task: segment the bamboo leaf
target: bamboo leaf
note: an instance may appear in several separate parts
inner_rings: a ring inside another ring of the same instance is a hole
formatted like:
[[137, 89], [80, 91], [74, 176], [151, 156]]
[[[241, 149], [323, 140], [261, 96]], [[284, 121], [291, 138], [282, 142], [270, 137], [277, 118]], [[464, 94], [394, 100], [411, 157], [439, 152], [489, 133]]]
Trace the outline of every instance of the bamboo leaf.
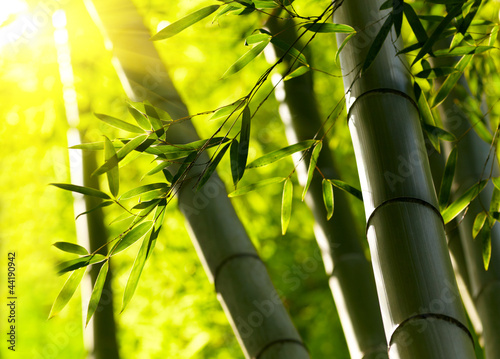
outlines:
[[101, 191], [92, 188], [75, 185], [71, 184], [59, 183], [50, 183], [50, 185], [66, 190], [83, 194], [104, 199], [111, 199], [111, 197], [107, 194]]
[[57, 267], [58, 273], [60, 275], [65, 273], [71, 271], [93, 264], [98, 263], [103, 261], [107, 258], [100, 254], [92, 254], [81, 257], [71, 260], [60, 263]]
[[272, 36], [270, 34], [266, 33], [256, 33], [258, 34], [253, 34], [246, 38], [245, 41], [245, 46], [253, 45], [259, 43], [263, 41], [270, 41]]
[[198, 10], [182, 18], [167, 26], [161, 30], [156, 34], [149, 39], [153, 41], [163, 40], [171, 37], [179, 33], [185, 29], [189, 27], [203, 19], [207, 17], [218, 9], [219, 9], [220, 5], [211, 5]]
[[250, 137], [251, 121], [251, 115], [250, 110], [248, 104], [243, 111], [242, 116], [242, 121], [240, 134], [240, 138], [238, 148], [238, 182], [242, 177], [245, 170], [248, 156], [249, 148]]
[[422, 126], [426, 132], [430, 133], [439, 138], [443, 140], [452, 142], [457, 140], [455, 136], [451, 133], [441, 128], [423, 123]]
[[87, 326], [89, 322], [96, 310], [100, 300], [102, 292], [106, 279], [108, 271], [109, 265], [109, 261], [106, 261], [101, 267], [97, 278], [95, 282], [94, 286], [89, 303], [87, 312], [86, 325]]
[[282, 199], [281, 221], [282, 229], [282, 235], [285, 235], [290, 221], [292, 205], [293, 193], [293, 184], [290, 178], [287, 178], [284, 184]]
[[352, 195], [361, 201], [363, 201], [362, 192], [359, 190], [355, 188], [340, 180], [330, 179], [332, 180], [329, 180], [334, 186]]
[[136, 133], [144, 133], [144, 130], [136, 126], [111, 116], [103, 114], [95, 113], [95, 116], [98, 118], [102, 121], [112, 126], [129, 132]]
[[393, 17], [390, 13], [386, 20], [380, 29], [368, 51], [367, 55], [362, 68], [362, 73], [366, 71], [370, 66], [375, 59], [388, 35], [393, 24]]
[[229, 105], [223, 107], [219, 109], [210, 117], [210, 121], [222, 118], [226, 118], [230, 115], [239, 110], [243, 101], [239, 100]]
[[161, 171], [170, 165], [171, 165], [171, 163], [167, 161], [165, 161], [160, 163], [151, 170], [144, 175], [147, 176], [155, 174]]
[[323, 199], [327, 213], [327, 220], [328, 220], [332, 217], [334, 210], [334, 197], [332, 184], [329, 180], [325, 179], [323, 179], [322, 184], [323, 195]]
[[491, 230], [489, 226], [483, 226], [482, 230], [477, 234], [476, 240], [481, 240], [482, 252], [483, 264], [486, 271], [488, 270], [491, 258]]
[[423, 44], [428, 40], [427, 34], [417, 15], [411, 5], [403, 1], [403, 11], [409, 24], [417, 39], [419, 43]]
[[286, 178], [282, 177], [274, 177], [276, 178], [271, 178], [252, 184], [240, 188], [228, 194], [228, 197], [234, 197], [246, 194], [250, 192], [269, 185], [283, 182]]
[[318, 142], [315, 146], [312, 153], [311, 158], [309, 165], [307, 179], [302, 195], [302, 201], [303, 201], [311, 183], [315, 170], [316, 166], [322, 147], [322, 142]]
[[355, 32], [354, 28], [348, 25], [341, 24], [327, 23], [319, 23], [316, 22], [312, 23], [307, 23], [301, 26], [307, 29], [306, 30], [313, 32], [320, 33], [351, 33]]
[[165, 189], [169, 188], [168, 184], [164, 182], [160, 182], [158, 183], [154, 183], [140, 186], [126, 192], [120, 196], [120, 200], [122, 200], [129, 199], [154, 190], [157, 189]]
[[239, 144], [237, 140], [238, 139], [234, 139], [231, 145], [230, 152], [230, 161], [232, 178], [234, 186], [236, 186], [239, 180], [240, 179], [239, 174], [244, 171], [244, 168], [239, 168]]
[[117, 165], [112, 166], [114, 163], [118, 164], [118, 158], [114, 147], [111, 141], [105, 136], [104, 148], [105, 162], [109, 162], [111, 167], [106, 173], [107, 175], [108, 183], [111, 194], [116, 197], [119, 192], [119, 170]]
[[356, 35], [355, 31], [354, 33], [350, 34], [345, 38], [340, 46], [337, 51], [335, 55], [336, 63], [339, 63], [339, 57], [341, 52], [347, 44], [351, 39], [352, 37]]
[[68, 148], [72, 149], [89, 150], [94, 151], [99, 150], [103, 150], [104, 148], [104, 142], [92, 142], [90, 143], [86, 143], [75, 145]]
[[148, 201], [144, 201], [140, 202], [131, 208], [131, 210], [135, 210], [139, 209], [141, 210], [147, 208], [151, 206], [155, 206], [163, 199], [159, 198], [160, 199], [156, 198], [155, 199]]
[[288, 81], [289, 80], [300, 76], [308, 72], [309, 72], [309, 67], [305, 66], [301, 66], [299, 67], [286, 76], [284, 77], [284, 81]]
[[110, 255], [115, 255], [120, 252], [124, 250], [133, 244], [138, 240], [144, 236], [151, 228], [154, 222], [151, 221], [147, 221], [138, 225], [132, 229], [121, 238], [112, 250]]
[[434, 56], [439, 57], [451, 57], [467, 55], [478, 54], [483, 53], [490, 50], [494, 48], [494, 46], [460, 46], [450, 49], [442, 49], [434, 51]]
[[471, 60], [473, 55], [465, 55], [456, 65], [457, 72], [450, 74], [431, 101], [431, 107], [435, 107], [445, 100], [460, 78], [465, 68]]
[[318, 142], [315, 140], [305, 140], [292, 145], [287, 146], [278, 150], [276, 150], [264, 155], [257, 159], [251, 162], [246, 168], [254, 168], [264, 166], [275, 162], [293, 154], [294, 153], [305, 150], [309, 148]]
[[258, 56], [265, 48], [269, 43], [269, 41], [265, 41], [258, 44], [251, 49], [243, 55], [234, 63], [229, 67], [227, 71], [223, 74], [222, 79], [226, 78], [238, 72], [242, 69]]
[[106, 207], [114, 203], [113, 201], [104, 201], [99, 204], [91, 209], [86, 211], [79, 214], [75, 217], [75, 222], [80, 216], [88, 214], [100, 208]]
[[67, 304], [75, 292], [78, 286], [82, 279], [85, 272], [85, 268], [82, 268], [75, 271], [69, 276], [64, 285], [53, 304], [49, 315], [49, 319], [53, 317], [59, 313]]
[[87, 255], [89, 254], [86, 248], [76, 244], [67, 242], [56, 242], [52, 245], [59, 249], [66, 252], [81, 255]]
[[[176, 173], [171, 180], [171, 183], [175, 184], [182, 176], [186, 174], [186, 172], [190, 167], [193, 162], [197, 158], [197, 154], [196, 152], [192, 152], [189, 156], [186, 157], [180, 166]], [[165, 172], [169, 172], [168, 171], [164, 171], [164, 175], [168, 176]]]
[[208, 167], [204, 172], [198, 184], [197, 189], [198, 190], [202, 188], [209, 179], [213, 173], [228, 149], [230, 145], [230, 143], [228, 143], [219, 151], [217, 155], [212, 161]]
[[456, 146], [450, 153], [446, 163], [440, 188], [438, 201], [440, 210], [443, 210], [447, 205], [450, 197], [451, 189], [454, 177], [457, 160], [457, 156], [458, 152]]
[[[417, 104], [422, 118], [423, 123], [431, 126], [436, 127], [435, 120], [429, 105], [426, 98], [419, 85], [415, 81], [414, 86], [414, 93], [417, 100]], [[436, 150], [436, 151], [440, 152], [440, 145], [439, 138], [432, 132], [426, 132], [431, 143]]]
[[297, 49], [291, 45], [275, 37], [274, 37], [270, 40], [273, 45], [281, 50], [289, 56], [295, 59], [296, 59], [303, 64], [307, 66], [309, 66], [306, 58], [304, 54], [302, 53]]
[[420, 78], [431, 79], [439, 77], [448, 76], [448, 75], [457, 71], [454, 67], [436, 67], [438, 68], [433, 68], [424, 70], [416, 74], [415, 76]]
[[121, 312], [123, 312], [130, 301], [131, 300], [136, 289], [146, 261], [148, 245], [150, 241], [152, 234], [153, 236], [154, 230], [149, 237], [145, 238], [142, 243], [133, 265], [131, 272], [126, 285], [122, 301], [122, 307]]
[[129, 102], [128, 107], [128, 109], [129, 113], [133, 116], [138, 125], [145, 130], [150, 130], [153, 128], [152, 127], [147, 117], [144, 113], [137, 109], [131, 104]]
[[499, 27], [499, 25], [495, 25], [492, 29], [490, 33], [490, 37], [488, 43], [488, 45], [493, 47], [495, 44], [498, 37]]
[[393, 8], [392, 13], [393, 21], [396, 35], [396, 39], [400, 37], [403, 20], [403, 0], [393, 0]]
[[496, 189], [498, 189], [500, 192], [500, 177], [495, 177], [491, 179], [493, 180], [492, 181]]
[[473, 225], [472, 233], [473, 239], [475, 239], [483, 227], [485, 223], [488, 216], [488, 215], [485, 211], [478, 213], [475, 218]]
[[449, 205], [442, 213], [443, 219], [445, 224], [449, 222], [453, 219], [467, 207], [470, 203], [484, 188], [488, 181], [484, 180], [478, 183], [477, 183], [470, 188], [461, 196], [456, 200]]

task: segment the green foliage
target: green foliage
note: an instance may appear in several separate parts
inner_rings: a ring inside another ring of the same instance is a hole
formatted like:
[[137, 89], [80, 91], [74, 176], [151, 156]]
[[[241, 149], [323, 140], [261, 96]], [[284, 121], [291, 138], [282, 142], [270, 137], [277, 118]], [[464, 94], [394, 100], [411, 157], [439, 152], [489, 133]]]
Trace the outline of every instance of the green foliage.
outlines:
[[334, 211], [334, 196], [333, 187], [331, 182], [325, 179], [324, 179], [322, 183], [323, 193], [323, 199], [327, 213], [327, 217], [328, 221], [332, 216]]

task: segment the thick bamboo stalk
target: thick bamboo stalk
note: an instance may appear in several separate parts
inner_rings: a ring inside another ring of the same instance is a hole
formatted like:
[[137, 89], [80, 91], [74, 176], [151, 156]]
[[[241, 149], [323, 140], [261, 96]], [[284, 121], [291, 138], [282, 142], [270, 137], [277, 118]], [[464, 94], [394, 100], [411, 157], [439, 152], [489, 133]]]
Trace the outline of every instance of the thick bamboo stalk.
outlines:
[[[362, 249], [357, 231], [357, 227], [350, 208], [346, 194], [338, 189], [334, 190], [336, 210], [332, 218], [327, 221], [327, 213], [323, 203], [322, 178], [316, 171], [306, 197], [306, 202], [313, 212], [316, 223], [315, 228], [316, 239], [320, 248], [334, 299], [337, 307], [350, 353], [352, 359], [387, 357], [387, 345], [380, 312], [372, 268]], [[287, 81], [275, 82], [280, 115], [286, 127], [286, 134], [289, 142], [294, 143], [304, 140], [323, 137], [322, 122], [315, 98], [312, 73], [308, 73]], [[284, 21], [273, 17], [268, 21], [267, 26], [271, 31], [288, 44], [296, 43], [298, 37], [293, 20]], [[325, 141], [316, 166], [326, 178], [335, 179], [339, 178], [332, 154]], [[306, 157], [304, 161], [300, 161], [302, 154], [294, 157], [300, 183], [305, 186], [310, 159]], [[288, 56], [283, 59], [286, 69], [294, 68], [294, 59]], [[277, 56], [281, 57], [284, 52], [274, 46]], [[307, 52], [307, 59], [311, 62], [311, 56]]]
[[[220, 301], [246, 356], [250, 358], [308, 358], [309, 356], [278, 295], [272, 284], [266, 269], [237, 216], [228, 198], [224, 185], [215, 173], [199, 192], [192, 188], [197, 178], [185, 182], [178, 192], [179, 208], [185, 216], [192, 239], [209, 278], [214, 284]], [[149, 40], [149, 33], [142, 23], [142, 19], [131, 2], [113, 1], [97, 1], [93, 3], [104, 28], [112, 43], [115, 57], [121, 68], [120, 75], [123, 84], [132, 99], [141, 101], [147, 99], [154, 105], [168, 112], [173, 119], [188, 117], [188, 111], [175, 89], [159, 56], [153, 45]], [[175, 143], [185, 143], [199, 139], [190, 121], [184, 121], [170, 127], [168, 131], [168, 140]], [[208, 158], [205, 154], [201, 160], [206, 162]]]
[[[348, 107], [348, 118], [364, 200], [367, 223], [367, 233], [385, 330], [389, 345], [389, 358], [474, 358], [474, 348], [447, 249], [443, 223], [439, 212], [423, 138], [420, 127], [418, 110], [411, 94], [411, 83], [404, 59], [396, 56], [398, 42], [394, 42], [395, 32], [390, 33], [369, 69], [361, 75], [360, 70], [372, 42], [388, 13], [379, 11], [382, 1], [345, 0], [334, 15], [334, 22], [352, 25], [358, 33], [342, 52], [340, 58]], [[336, 38], [340, 44], [346, 36], [340, 35]]]

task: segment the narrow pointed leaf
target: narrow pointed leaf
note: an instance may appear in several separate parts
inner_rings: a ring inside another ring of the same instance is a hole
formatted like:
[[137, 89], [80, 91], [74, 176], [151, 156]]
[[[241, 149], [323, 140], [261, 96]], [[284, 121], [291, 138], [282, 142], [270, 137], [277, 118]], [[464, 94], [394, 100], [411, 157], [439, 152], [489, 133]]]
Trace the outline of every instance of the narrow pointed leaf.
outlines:
[[273, 151], [251, 162], [246, 168], [254, 168], [264, 166], [275, 162], [293, 154], [294, 153], [305, 150], [309, 148], [314, 145], [318, 141], [314, 140], [305, 140], [292, 145], [287, 146], [278, 150]]
[[103, 114], [95, 113], [95, 116], [101, 120], [102, 121], [112, 126], [129, 132], [136, 133], [144, 133], [144, 130], [136, 126], [111, 116]]
[[327, 213], [327, 220], [328, 220], [332, 217], [334, 210], [334, 197], [332, 184], [329, 180], [325, 179], [324, 178], [322, 182], [323, 198], [324, 203]]
[[320, 33], [351, 33], [355, 32], [354, 28], [348, 25], [341, 24], [327, 23], [308, 23], [301, 26], [307, 29], [308, 31]]
[[284, 81], [288, 81], [289, 80], [300, 76], [308, 72], [309, 72], [309, 67], [305, 66], [301, 66], [299, 67], [286, 76], [285, 75]]
[[444, 101], [456, 84], [462, 75], [465, 68], [471, 60], [473, 55], [466, 55], [458, 62], [456, 66], [457, 72], [452, 73], [448, 77], [444, 82], [434, 97], [431, 102], [433, 108], [438, 105], [443, 101]]
[[151, 38], [152, 41], [163, 40], [171, 37], [179, 33], [192, 25], [205, 18], [214, 12], [219, 9], [220, 5], [211, 5], [198, 10], [178, 20], [164, 28], [152, 37]]
[[267, 33], [256, 33], [258, 34], [253, 34], [246, 38], [245, 41], [245, 46], [253, 45], [260, 42], [270, 40], [272, 36]]
[[311, 158], [309, 165], [308, 172], [307, 180], [302, 194], [302, 201], [303, 201], [311, 183], [315, 170], [317, 162], [318, 159], [322, 148], [322, 142], [318, 142], [314, 148], [312, 153]]
[[443, 140], [452, 142], [457, 140], [455, 136], [451, 133], [441, 128], [423, 123], [422, 126], [425, 131], [434, 135]]
[[[117, 165], [114, 165], [106, 172], [108, 181], [109, 188], [112, 195], [116, 197], [119, 192], [119, 170]], [[118, 163], [118, 158], [114, 147], [111, 141], [105, 136], [105, 147], [104, 149], [105, 161], [110, 163], [110, 165], [114, 164], [115, 162]]]
[[[189, 156], [186, 157], [179, 168], [176, 173], [173, 177], [171, 181], [171, 183], [175, 183], [184, 176], [187, 175], [187, 171], [188, 171], [193, 161], [197, 158], [197, 154], [196, 152], [192, 152]], [[167, 171], [163, 171], [166, 176], [165, 172], [169, 172]]]
[[284, 185], [282, 197], [281, 223], [282, 227], [282, 235], [285, 235], [290, 221], [292, 207], [293, 191], [293, 184], [290, 178], [285, 181]]
[[308, 66], [308, 63], [306, 58], [304, 54], [302, 53], [297, 49], [291, 45], [275, 37], [274, 37], [270, 40], [273, 45], [281, 50], [289, 56], [295, 59], [296, 59], [303, 64], [307, 66]]
[[334, 186], [352, 195], [361, 201], [363, 201], [362, 192], [358, 189], [349, 185], [343, 181], [339, 180], [331, 179], [333, 180], [329, 180]]
[[107, 194], [101, 191], [92, 188], [75, 185], [71, 184], [59, 183], [51, 183], [50, 185], [66, 190], [83, 194], [104, 199], [111, 199], [111, 197]]
[[390, 14], [380, 29], [369, 49], [362, 67], [362, 72], [365, 72], [370, 66], [375, 59], [379, 52], [384, 42], [388, 35], [393, 24], [393, 16]]
[[94, 151], [99, 150], [103, 150], [104, 148], [104, 142], [89, 142], [91, 143], [86, 143], [75, 145], [68, 148], [72, 149], [89, 150]]
[[488, 216], [488, 215], [485, 211], [478, 213], [475, 218], [473, 225], [472, 233], [473, 239], [475, 239], [483, 227], [485, 223]]
[[87, 255], [89, 254], [86, 248], [76, 244], [67, 242], [56, 242], [52, 245], [59, 249], [66, 252], [81, 255]]
[[171, 165], [171, 163], [167, 161], [165, 161], [160, 163], [151, 170], [144, 175], [147, 176], [155, 174], [161, 171], [170, 165]]
[[431, 79], [439, 77], [448, 76], [448, 75], [457, 71], [454, 67], [440, 67], [436, 68], [433, 68], [424, 70], [416, 74], [415, 76], [420, 78]]
[[277, 177], [273, 178], [270, 178], [253, 184], [242, 187], [228, 194], [228, 197], [234, 197], [246, 194], [250, 192], [269, 185], [278, 183], [282, 182], [287, 178], [281, 177]]
[[443, 219], [445, 224], [449, 222], [453, 219], [466, 208], [475, 197], [480, 193], [487, 183], [487, 180], [480, 181], [482, 182], [477, 183], [470, 188], [461, 196], [456, 200], [449, 205], [442, 213]]
[[250, 136], [251, 124], [251, 114], [248, 104], [243, 111], [242, 116], [242, 121], [240, 135], [238, 150], [238, 181], [242, 178], [246, 167], [249, 149]]
[[79, 214], [75, 217], [75, 222], [80, 216], [88, 214], [100, 208], [106, 207], [113, 204], [115, 202], [111, 201], [104, 201], [89, 210], [86, 211]]
[[460, 46], [450, 49], [443, 49], [434, 51], [434, 56], [439, 57], [451, 57], [467, 55], [478, 54], [483, 53], [490, 50], [494, 48], [493, 46]]
[[243, 101], [239, 100], [234, 103], [223, 107], [219, 109], [210, 117], [210, 121], [222, 118], [226, 118], [230, 115], [238, 111], [241, 107], [242, 102]]
[[500, 177], [495, 177], [491, 179], [493, 180], [492, 181], [496, 189], [497, 188], [500, 192]]
[[118, 242], [111, 252], [113, 256], [124, 250], [133, 244], [138, 240], [144, 236], [151, 228], [153, 223], [152, 221], [147, 221], [140, 224], [135, 227], [123, 236]]
[[120, 196], [120, 200], [122, 200], [129, 199], [154, 190], [157, 189], [165, 189], [169, 187], [167, 183], [163, 182], [158, 182], [160, 183], [154, 183], [140, 186], [126, 192]]
[[223, 74], [222, 79], [226, 78], [238, 72], [242, 69], [258, 56], [265, 48], [269, 43], [269, 41], [265, 41], [258, 44], [251, 49], [239, 58], [236, 62], [231, 65], [227, 71]]
[[134, 107], [130, 104], [129, 103], [128, 109], [129, 113], [133, 116], [138, 125], [145, 130], [151, 130], [152, 128], [151, 124], [147, 118], [147, 116], [143, 113]]
[[60, 263], [57, 267], [58, 273], [60, 275], [65, 273], [71, 271], [93, 264], [98, 263], [103, 261], [107, 258], [100, 254], [92, 254], [81, 257], [71, 260]]
[[352, 37], [356, 35], [356, 33], [351, 33], [353, 34], [350, 34], [345, 38], [340, 46], [337, 51], [335, 55], [336, 62], [339, 63], [339, 57], [341, 52], [347, 44], [351, 39]]
[[49, 315], [49, 319], [57, 315], [67, 304], [75, 292], [78, 286], [82, 279], [85, 272], [85, 268], [81, 268], [71, 273], [71, 274], [66, 281], [64, 285], [53, 304]]
[[486, 271], [488, 270], [491, 258], [491, 230], [489, 226], [484, 226], [476, 238], [476, 240], [481, 240], [483, 264]]
[[[426, 98], [419, 85], [415, 81], [414, 86], [414, 93], [417, 100], [417, 104], [422, 118], [422, 122], [427, 125], [434, 127], [436, 127], [436, 123], [433, 115], [429, 105]], [[440, 143], [439, 139], [435, 133], [431, 132], [426, 132], [428, 138], [433, 146], [436, 150], [436, 151], [440, 152]]]
[[427, 34], [417, 15], [411, 5], [403, 1], [403, 10], [407, 20], [415, 35], [419, 43], [424, 43], [428, 40]]
[[87, 326], [94, 313], [98, 306], [101, 296], [104, 284], [106, 280], [107, 275], [109, 266], [109, 261], [106, 261], [101, 267], [97, 278], [95, 282], [94, 286], [89, 303], [87, 312], [86, 325]]
[[451, 189], [454, 177], [457, 160], [457, 156], [458, 152], [456, 146], [450, 153], [446, 163], [440, 188], [438, 201], [440, 209], [444, 209], [447, 205], [450, 197]]
[[213, 173], [228, 149], [230, 145], [230, 143], [228, 143], [219, 151], [217, 155], [212, 161], [204, 172], [197, 186], [197, 190], [201, 189], [209, 179]]
[[239, 168], [239, 155], [238, 153], [239, 149], [239, 145], [238, 140], [234, 139], [231, 145], [230, 152], [230, 161], [232, 178], [234, 186], [236, 186], [240, 178], [239, 177], [239, 173], [243, 172], [245, 168]]
[[148, 246], [150, 239], [154, 232], [152, 232], [150, 236], [144, 239], [142, 243], [133, 265], [129, 278], [128, 278], [123, 297], [122, 303], [122, 307], [121, 311], [122, 313], [132, 298], [134, 293], [136, 289], [146, 261], [147, 252]]

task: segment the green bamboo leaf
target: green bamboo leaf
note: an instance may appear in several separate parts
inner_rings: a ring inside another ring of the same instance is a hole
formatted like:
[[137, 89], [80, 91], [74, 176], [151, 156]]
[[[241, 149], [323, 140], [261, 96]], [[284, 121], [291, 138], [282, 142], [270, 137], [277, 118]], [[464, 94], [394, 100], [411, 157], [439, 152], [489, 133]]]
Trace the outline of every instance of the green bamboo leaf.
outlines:
[[498, 37], [499, 27], [499, 25], [495, 25], [492, 29], [490, 33], [490, 37], [488, 43], [489, 46], [495, 46], [496, 41]]
[[478, 136], [484, 141], [489, 144], [492, 143], [493, 139], [492, 135], [487, 125], [483, 122], [485, 115], [484, 117], [479, 101], [475, 97], [469, 96], [464, 100], [459, 103], [459, 107], [463, 108], [465, 113], [468, 113], [466, 117], [469, 122]]
[[478, 213], [475, 218], [473, 225], [472, 233], [473, 239], [475, 239], [483, 227], [485, 223], [488, 216], [488, 215], [485, 211]]
[[328, 220], [332, 217], [334, 210], [334, 199], [333, 188], [332, 184], [329, 180], [325, 179], [323, 179], [322, 184], [323, 195], [323, 199], [327, 213], [327, 220]]
[[470, 203], [484, 188], [488, 181], [484, 180], [478, 183], [477, 183], [470, 188], [461, 196], [456, 200], [449, 205], [444, 211], [442, 211], [443, 220], [445, 224], [449, 222], [453, 219], [467, 207]]
[[282, 235], [285, 235], [290, 221], [292, 207], [293, 191], [293, 184], [290, 178], [285, 181], [284, 185], [282, 199], [281, 223], [282, 227]]
[[105, 201], [103, 202], [102, 202], [96, 206], [92, 208], [91, 209], [86, 211], [79, 214], [75, 217], [75, 222], [80, 216], [88, 214], [100, 208], [106, 207], [114, 203], [113, 201]]
[[153, 41], [163, 40], [171, 37], [177, 34], [196, 23], [205, 18], [214, 12], [219, 9], [220, 5], [211, 5], [198, 10], [182, 18], [167, 26], [150, 38]]
[[164, 188], [156, 189], [145, 193], [141, 195], [141, 201], [148, 202], [148, 201], [152, 201], [158, 199], [165, 198], [167, 195], [170, 189], [170, 187], [166, 187]]
[[450, 153], [446, 163], [440, 188], [439, 193], [438, 204], [439, 202], [439, 207], [442, 211], [446, 207], [450, 198], [451, 190], [452, 185], [454, 177], [457, 160], [457, 156], [458, 152], [456, 146]]
[[243, 102], [242, 100], [239, 100], [229, 105], [223, 107], [214, 112], [214, 114], [210, 117], [210, 121], [222, 118], [226, 118], [230, 115], [236, 112], [240, 109]]
[[273, 45], [281, 50], [289, 56], [295, 59], [296, 59], [303, 64], [307, 66], [309, 66], [306, 58], [304, 54], [291, 45], [275, 37], [274, 37], [270, 40]]
[[128, 105], [128, 109], [129, 113], [133, 116], [138, 125], [145, 130], [151, 130], [152, 128], [151, 124], [148, 119], [146, 115], [142, 112], [129, 103]]
[[239, 180], [240, 179], [239, 174], [244, 171], [244, 168], [239, 168], [239, 144], [237, 140], [238, 139], [234, 139], [231, 145], [230, 152], [230, 161], [232, 178], [234, 186], [236, 186]]
[[456, 5], [458, 6], [453, 7], [447, 15], [439, 24], [436, 28], [431, 35], [423, 45], [413, 62], [412, 66], [418, 61], [423, 58], [426, 54], [430, 52], [435, 44], [440, 38], [441, 34], [445, 31], [454, 18], [460, 14], [461, 10], [461, 5]]
[[248, 164], [246, 168], [254, 168], [264, 166], [275, 162], [293, 154], [294, 153], [305, 150], [313, 146], [318, 141], [314, 140], [305, 140], [292, 145], [287, 146], [278, 150], [276, 150], [264, 155]]
[[268, 185], [279, 183], [283, 182], [286, 178], [282, 177], [274, 177], [276, 178], [271, 178], [240, 188], [228, 194], [228, 197], [234, 197], [246, 194], [250, 192], [258, 189]]
[[393, 0], [393, 8], [392, 13], [393, 21], [396, 35], [396, 39], [400, 37], [403, 20], [403, 0]]
[[315, 146], [312, 153], [311, 158], [309, 165], [308, 172], [307, 180], [302, 194], [302, 201], [303, 201], [311, 183], [315, 170], [316, 166], [322, 147], [322, 142], [318, 142]]
[[340, 180], [330, 179], [332, 180], [329, 180], [334, 186], [352, 195], [361, 201], [363, 201], [362, 192], [358, 189], [355, 188]]
[[[196, 152], [192, 152], [191, 154], [184, 159], [176, 173], [173, 177], [171, 181], [171, 183], [175, 184], [181, 177], [186, 175], [188, 170], [197, 157], [197, 153]], [[164, 175], [168, 177], [168, 171], [164, 171]]]
[[112, 126], [129, 132], [136, 133], [144, 133], [144, 130], [136, 126], [111, 116], [103, 114], [95, 113], [95, 116], [98, 118], [102, 121]]
[[86, 248], [76, 244], [67, 242], [56, 242], [52, 245], [59, 249], [66, 252], [81, 255], [87, 255], [89, 254]]
[[494, 184], [495, 188], [499, 190], [500, 192], [500, 177], [495, 177], [491, 179], [493, 184]]
[[337, 51], [335, 55], [336, 62], [339, 63], [339, 57], [341, 52], [347, 44], [351, 39], [352, 37], [356, 35], [355, 31], [354, 33], [350, 34], [345, 38], [340, 46]]
[[259, 33], [251, 35], [245, 39], [245, 46], [253, 45], [259, 43], [263, 41], [270, 41], [272, 36], [267, 33]]
[[125, 234], [117, 243], [111, 252], [113, 256], [129, 247], [146, 234], [151, 228], [153, 224], [153, 221], [147, 221], [140, 224], [135, 227]]
[[104, 142], [93, 142], [89, 143], [85, 143], [76, 145], [69, 147], [69, 149], [91, 150], [91, 151], [102, 150], [104, 149]]
[[269, 41], [263, 41], [255, 46], [243, 55], [234, 63], [229, 67], [227, 71], [223, 74], [222, 79], [226, 78], [238, 72], [242, 69], [258, 56], [265, 48], [269, 43]]
[[478, 54], [483, 53], [490, 50], [494, 48], [494, 46], [460, 46], [450, 49], [442, 49], [434, 51], [433, 53], [435, 57], [451, 57], [467, 55]]
[[135, 210], [139, 209], [141, 210], [152, 206], [156, 206], [162, 199], [155, 198], [155, 199], [148, 201], [144, 201], [140, 202], [131, 208], [131, 210]]
[[170, 165], [171, 165], [171, 163], [167, 161], [165, 161], [160, 163], [151, 170], [150, 171], [146, 173], [144, 177], [147, 176], [155, 174], [161, 171]]
[[159, 138], [163, 135], [165, 131], [164, 126], [164, 122], [163, 124], [162, 119], [157, 110], [159, 110], [148, 102], [146, 100], [144, 103], [144, 108], [149, 121], [154, 131], [156, 136]]
[[455, 34], [450, 44], [449, 49], [450, 50], [454, 49], [455, 48], [464, 40], [464, 35], [461, 33], [459, 32]]
[[[429, 105], [426, 98], [419, 85], [415, 81], [414, 86], [414, 93], [417, 100], [417, 104], [422, 118], [423, 123], [431, 126], [436, 127], [436, 123], [433, 115]], [[435, 133], [431, 132], [427, 132], [428, 138], [433, 146], [436, 150], [436, 151], [440, 152], [440, 143], [439, 139]]]
[[370, 66], [375, 59], [387, 37], [393, 24], [393, 17], [390, 13], [386, 20], [380, 29], [369, 49], [367, 55], [362, 68], [362, 72], [365, 72]]
[[109, 261], [106, 261], [101, 267], [97, 278], [95, 282], [94, 286], [89, 303], [87, 312], [86, 325], [87, 326], [89, 322], [96, 310], [100, 300], [104, 284], [106, 280], [107, 275], [109, 266]]
[[462, 73], [471, 60], [474, 55], [465, 55], [457, 64], [455, 67], [458, 71], [449, 75], [448, 77], [441, 86], [436, 94], [431, 101], [431, 107], [435, 107], [445, 100], [458, 81], [462, 75]]
[[433, 68], [424, 70], [416, 74], [415, 76], [420, 78], [431, 79], [439, 77], [448, 76], [448, 75], [457, 71], [454, 67], [436, 67], [438, 68]]
[[493, 214], [494, 213], [500, 211], [500, 191], [496, 186], [493, 188], [493, 192], [491, 198], [489, 211], [492, 216], [496, 219]]
[[111, 168], [106, 172], [108, 181], [109, 188], [112, 195], [116, 197], [119, 192], [119, 170], [117, 165], [118, 159], [115, 149], [111, 141], [105, 136], [105, 145], [104, 150], [105, 162], [109, 162]]
[[482, 229], [478, 234], [476, 238], [476, 242], [478, 239], [481, 243], [482, 248], [482, 252], [483, 264], [486, 271], [488, 270], [491, 258], [491, 231], [490, 227], [486, 225]]
[[238, 147], [238, 181], [242, 178], [246, 167], [249, 149], [250, 136], [251, 124], [251, 113], [248, 104], [243, 111], [242, 116], [242, 122], [241, 126], [240, 137]]
[[120, 200], [124, 200], [132, 198], [151, 191], [158, 189], [168, 189], [169, 187], [167, 183], [163, 182], [158, 182], [160, 183], [154, 183], [140, 186], [126, 192], [120, 196]]
[[50, 185], [66, 190], [83, 194], [104, 199], [111, 199], [111, 197], [107, 194], [101, 191], [92, 188], [75, 185], [71, 184], [59, 183], [50, 183]]
[[300, 76], [308, 72], [309, 72], [309, 67], [305, 66], [300, 66], [289, 74], [284, 77], [284, 81], [288, 81], [289, 80]]
[[57, 269], [59, 275], [63, 274], [67, 272], [75, 270], [86, 266], [104, 261], [106, 257], [100, 254], [92, 254], [81, 257], [58, 264]]
[[131, 270], [131, 272], [127, 282], [122, 301], [122, 307], [121, 312], [123, 312], [130, 301], [131, 300], [136, 289], [146, 261], [148, 246], [150, 242], [150, 239], [154, 232], [152, 232], [150, 236], [144, 238]]
[[353, 33], [356, 31], [351, 26], [342, 24], [326, 23], [320, 23], [315, 22], [311, 23], [307, 23], [301, 26], [307, 30], [312, 32], [321, 33]]
[[78, 286], [82, 279], [85, 272], [85, 268], [81, 268], [73, 272], [68, 278], [53, 304], [48, 319], [50, 319], [58, 314], [67, 304], [75, 292]]
[[419, 43], [423, 44], [428, 40], [427, 34], [417, 15], [411, 5], [403, 1], [403, 11], [409, 24], [417, 39]]
[[446, 141], [452, 142], [457, 140], [455, 136], [451, 133], [441, 128], [423, 123], [422, 122], [422, 126], [424, 130], [428, 133], [430, 133], [439, 138]]
[[200, 190], [205, 184], [209, 179], [213, 173], [228, 149], [230, 145], [230, 143], [228, 143], [219, 151], [217, 155], [212, 161], [204, 172], [197, 186], [197, 190]]

